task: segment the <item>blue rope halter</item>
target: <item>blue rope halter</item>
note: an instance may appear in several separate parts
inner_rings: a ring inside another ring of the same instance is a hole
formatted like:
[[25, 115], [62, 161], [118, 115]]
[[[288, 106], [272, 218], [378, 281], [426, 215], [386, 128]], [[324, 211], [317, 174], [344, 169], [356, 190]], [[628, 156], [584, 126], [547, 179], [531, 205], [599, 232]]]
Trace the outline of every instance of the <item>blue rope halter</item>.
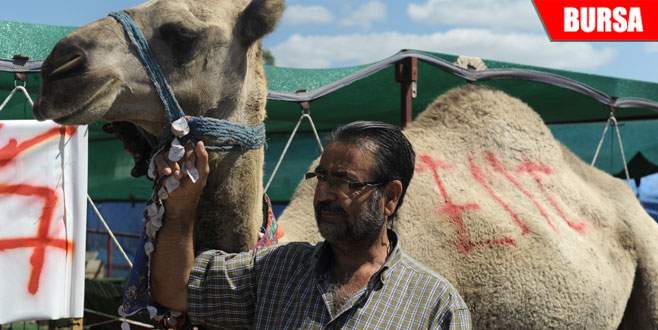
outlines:
[[[243, 126], [224, 120], [206, 117], [192, 117], [189, 124], [191, 138], [196, 139], [206, 138], [209, 142], [208, 149], [231, 150], [237, 148], [244, 150], [249, 149], [257, 149], [265, 144], [265, 125], [261, 124], [255, 127]], [[140, 29], [132, 18], [124, 11], [120, 11], [108, 14], [120, 23], [137, 51], [139, 58], [144, 66], [157, 92], [163, 103], [168, 124], [172, 123], [185, 115], [156, 59], [151, 51], [147, 41]], [[163, 134], [160, 138], [160, 144], [163, 145], [173, 138], [168, 127], [164, 127]]]

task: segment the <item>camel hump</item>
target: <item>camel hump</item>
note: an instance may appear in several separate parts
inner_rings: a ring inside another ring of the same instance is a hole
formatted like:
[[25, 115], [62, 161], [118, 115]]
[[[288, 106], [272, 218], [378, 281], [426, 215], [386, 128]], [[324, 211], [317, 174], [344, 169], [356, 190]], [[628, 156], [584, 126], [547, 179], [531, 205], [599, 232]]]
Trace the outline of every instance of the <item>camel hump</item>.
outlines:
[[[503, 92], [488, 87], [473, 85], [467, 85], [452, 89], [440, 96], [426, 108], [406, 130], [409, 134], [422, 136], [430, 130], [444, 138], [444, 132], [450, 132], [451, 136], [473, 147], [480, 146], [484, 148], [504, 148], [528, 152], [539, 144], [543, 144], [541, 153], [559, 153], [560, 147], [538, 114], [529, 107], [526, 103]], [[436, 134], [429, 138], [434, 139]]]
[[[539, 315], [523, 325], [532, 329], [533, 324], [549, 324], [549, 318], [588, 314], [594, 308], [610, 317], [602, 318], [592, 315], [592, 324], [610, 326], [619, 324], [624, 311], [611, 301], [627, 298], [633, 285], [635, 241], [638, 237], [628, 225], [637, 217], [646, 217], [630, 189], [622, 182], [586, 164], [557, 141], [537, 113], [520, 100], [494, 89], [469, 85], [451, 90], [437, 98], [405, 131], [417, 152], [416, 171], [396, 225], [403, 244], [409, 253], [432, 268], [438, 269], [458, 287], [478, 315], [503, 315], [508, 308], [521, 308], [530, 314]], [[576, 297], [592, 303], [560, 306], [553, 305], [547, 301], [567, 301]], [[521, 301], [526, 288], [532, 288], [539, 296], [527, 300], [525, 306], [517, 305], [516, 301]], [[505, 283], [504, 278], [520, 285], [499, 292], [497, 288]], [[602, 294], [601, 287], [612, 288]], [[477, 322], [486, 328], [494, 325]], [[613, 283], [624, 283], [613, 288]], [[486, 283], [481, 289], [478, 283]]]

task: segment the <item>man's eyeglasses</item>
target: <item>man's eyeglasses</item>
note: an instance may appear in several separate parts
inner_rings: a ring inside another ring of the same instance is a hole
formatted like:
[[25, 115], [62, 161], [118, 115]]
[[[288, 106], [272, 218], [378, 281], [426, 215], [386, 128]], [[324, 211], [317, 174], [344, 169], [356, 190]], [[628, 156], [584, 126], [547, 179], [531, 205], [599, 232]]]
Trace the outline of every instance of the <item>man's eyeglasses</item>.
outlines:
[[308, 180], [314, 178], [316, 178], [320, 184], [320, 182], [325, 183], [333, 190], [337, 190], [347, 194], [363, 189], [365, 187], [371, 187], [378, 186], [388, 183], [385, 181], [378, 181], [362, 182], [354, 181], [344, 178], [334, 177], [326, 174], [314, 172], [309, 172], [305, 174], [305, 179]]

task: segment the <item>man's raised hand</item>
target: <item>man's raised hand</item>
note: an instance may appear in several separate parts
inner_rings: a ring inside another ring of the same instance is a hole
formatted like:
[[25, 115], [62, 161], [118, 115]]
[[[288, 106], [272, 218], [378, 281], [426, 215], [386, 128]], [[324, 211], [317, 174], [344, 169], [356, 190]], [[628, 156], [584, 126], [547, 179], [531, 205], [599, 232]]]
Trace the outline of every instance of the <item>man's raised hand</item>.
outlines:
[[192, 207], [195, 208], [203, 191], [209, 174], [208, 155], [203, 143], [200, 141], [193, 145], [189, 142], [185, 147], [185, 152], [183, 158], [178, 161], [173, 161], [168, 159], [168, 152], [160, 152], [154, 159], [157, 172], [160, 177], [163, 178], [168, 193], [167, 204], [167, 210]]

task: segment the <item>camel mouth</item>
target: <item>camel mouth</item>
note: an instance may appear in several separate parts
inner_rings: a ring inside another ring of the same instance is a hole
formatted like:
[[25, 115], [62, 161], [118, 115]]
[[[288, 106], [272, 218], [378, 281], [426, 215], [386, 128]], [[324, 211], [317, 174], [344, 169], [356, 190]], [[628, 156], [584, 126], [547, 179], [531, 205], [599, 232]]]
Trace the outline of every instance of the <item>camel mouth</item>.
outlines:
[[88, 124], [94, 120], [87, 121], [83, 120], [76, 120], [76, 117], [80, 117], [86, 109], [84, 108], [80, 108], [82, 109], [75, 110], [74, 112], [59, 118], [52, 118], [52, 120], [59, 124], [66, 125], [73, 125], [71, 124], [79, 125], [83, 125]]
[[104, 132], [115, 135], [122, 143], [125, 150], [133, 157], [134, 165], [131, 171], [131, 175], [134, 177], [138, 177], [146, 175], [148, 168], [148, 164], [152, 151], [153, 151], [152, 146], [148, 139], [151, 138], [155, 140], [157, 138], [149, 133], [140, 130], [136, 124], [128, 122], [118, 121], [113, 121], [102, 126]]
[[[84, 100], [76, 101], [72, 97], [65, 105], [56, 105], [46, 96], [42, 94], [33, 108], [34, 117], [39, 120], [43, 120], [50, 119], [60, 124], [73, 125], [85, 125], [100, 119], [109, 109], [118, 93], [117, 88], [113, 88], [121, 81], [115, 77], [109, 77], [106, 81], [89, 93], [85, 94], [92, 94]], [[78, 82], [77, 85], [85, 83]]]

